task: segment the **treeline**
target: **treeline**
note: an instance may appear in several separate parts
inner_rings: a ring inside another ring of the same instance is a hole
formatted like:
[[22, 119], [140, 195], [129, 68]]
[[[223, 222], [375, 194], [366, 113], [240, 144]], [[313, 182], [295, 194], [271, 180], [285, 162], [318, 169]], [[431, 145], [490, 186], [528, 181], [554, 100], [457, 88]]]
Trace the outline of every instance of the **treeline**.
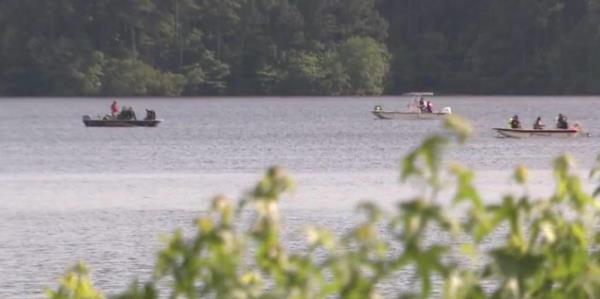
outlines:
[[247, 0], [52, 0], [5, 0], [0, 2], [0, 95], [340, 95], [394, 94], [412, 90], [432, 90], [449, 93], [524, 93], [529, 94], [600, 93], [600, 0]]

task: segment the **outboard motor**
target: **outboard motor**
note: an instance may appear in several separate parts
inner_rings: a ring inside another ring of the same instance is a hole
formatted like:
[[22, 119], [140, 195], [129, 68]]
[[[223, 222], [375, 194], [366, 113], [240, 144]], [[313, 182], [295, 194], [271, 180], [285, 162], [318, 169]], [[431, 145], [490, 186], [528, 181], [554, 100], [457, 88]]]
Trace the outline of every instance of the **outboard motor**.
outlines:
[[444, 107], [440, 112], [440, 113], [445, 114], [451, 114], [452, 112], [451, 113], [451, 108], [449, 107]]
[[150, 110], [146, 109], [146, 116], [145, 120], [155, 120], [156, 118], [156, 114], [154, 110]]

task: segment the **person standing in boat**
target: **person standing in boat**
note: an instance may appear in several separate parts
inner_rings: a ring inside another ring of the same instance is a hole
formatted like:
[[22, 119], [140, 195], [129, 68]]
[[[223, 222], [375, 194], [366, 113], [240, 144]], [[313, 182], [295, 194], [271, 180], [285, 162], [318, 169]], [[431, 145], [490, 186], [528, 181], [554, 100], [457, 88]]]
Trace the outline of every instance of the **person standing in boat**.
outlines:
[[111, 114], [113, 117], [116, 116], [119, 111], [119, 107], [117, 102], [115, 99], [111, 105]]
[[510, 123], [510, 127], [513, 129], [521, 129], [521, 124], [518, 115], [515, 115], [511, 118]]
[[533, 125], [533, 129], [536, 130], [540, 130], [544, 129], [545, 125], [542, 123], [541, 118], [539, 115]]
[[426, 101], [425, 101], [423, 96], [421, 96], [418, 102], [418, 105], [421, 112], [426, 112], [427, 108], [426, 105]]

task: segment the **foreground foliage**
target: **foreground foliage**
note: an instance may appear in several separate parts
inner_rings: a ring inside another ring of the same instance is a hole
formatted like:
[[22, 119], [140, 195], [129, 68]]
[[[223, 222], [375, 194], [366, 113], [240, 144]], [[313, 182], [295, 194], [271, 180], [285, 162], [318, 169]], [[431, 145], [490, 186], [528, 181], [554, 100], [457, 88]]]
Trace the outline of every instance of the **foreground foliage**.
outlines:
[[[553, 194], [546, 198], [533, 198], [527, 191], [527, 168], [521, 167], [515, 169], [513, 180], [523, 188], [516, 194], [506, 193], [499, 202], [487, 203], [473, 184], [474, 173], [457, 164], [442, 163], [442, 154], [447, 147], [466, 140], [470, 131], [469, 125], [454, 116], [445, 123], [446, 133], [430, 136], [404, 158], [401, 168], [401, 182], [421, 185], [420, 194], [402, 200], [394, 211], [384, 211], [371, 202], [359, 206], [367, 219], [344, 234], [338, 235], [326, 229], [314, 227], [306, 228], [307, 250], [300, 252], [289, 251], [281, 240], [278, 204], [281, 195], [293, 187], [292, 180], [279, 168], [272, 168], [239, 205], [220, 197], [214, 199], [209, 214], [197, 218], [195, 236], [186, 239], [180, 230], [174, 233], [158, 256], [154, 278], [144, 284], [133, 282], [129, 290], [112, 298], [159, 298], [158, 282], [170, 283], [169, 298], [381, 298], [380, 290], [384, 282], [391, 283], [399, 298], [595, 298], [600, 296], [600, 232], [596, 229], [600, 208], [594, 197], [600, 193], [600, 187], [592, 195], [584, 191], [579, 177], [573, 172], [571, 159], [567, 156], [557, 157], [554, 163], [555, 187]], [[66, 274], [57, 292], [49, 291], [49, 297], [55, 299], [104, 298], [92, 286], [84, 266], [78, 265]], [[453, 197], [452, 204], [438, 204], [437, 199], [450, 184]], [[406, 275], [411, 276], [413, 285], [403, 286], [393, 280]], [[250, 226], [241, 221], [241, 214], [250, 209], [252, 216]], [[592, 177], [596, 178], [600, 168], [592, 170]], [[429, 237], [435, 232], [436, 238]]]

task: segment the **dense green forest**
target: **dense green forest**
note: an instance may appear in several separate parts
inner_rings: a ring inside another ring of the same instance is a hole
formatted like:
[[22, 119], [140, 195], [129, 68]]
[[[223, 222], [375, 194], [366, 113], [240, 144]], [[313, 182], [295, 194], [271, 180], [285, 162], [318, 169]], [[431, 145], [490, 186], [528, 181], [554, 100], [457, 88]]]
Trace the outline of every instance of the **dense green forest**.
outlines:
[[394, 94], [414, 90], [432, 90], [445, 93], [553, 94], [600, 93], [600, 0], [208, 0], [5, 0], [0, 2], [0, 95], [241, 95], [349, 95]]

